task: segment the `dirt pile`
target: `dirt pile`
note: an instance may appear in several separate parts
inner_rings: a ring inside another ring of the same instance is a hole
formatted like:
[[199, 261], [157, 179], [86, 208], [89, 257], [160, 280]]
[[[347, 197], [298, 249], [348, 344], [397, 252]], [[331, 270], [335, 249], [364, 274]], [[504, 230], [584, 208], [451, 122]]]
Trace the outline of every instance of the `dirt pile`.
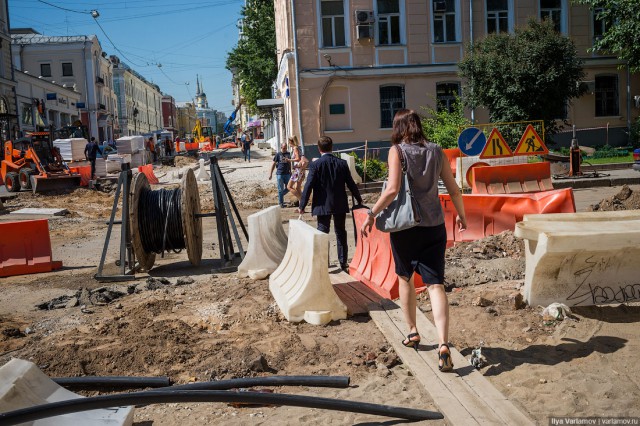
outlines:
[[603, 199], [600, 203], [591, 206], [586, 210], [591, 211], [607, 211], [630, 210], [640, 209], [640, 191], [634, 191], [630, 189], [628, 185], [624, 185], [618, 193], [611, 197]]
[[114, 193], [108, 193], [81, 188], [77, 188], [70, 191], [35, 194], [28, 192], [20, 192], [19, 197], [6, 201], [6, 207], [12, 211], [23, 208], [67, 208], [71, 213], [71, 217], [98, 218], [107, 218], [110, 214], [113, 203]]
[[179, 168], [192, 166], [198, 162], [199, 161], [195, 158], [191, 156], [176, 156], [174, 160], [175, 167]]

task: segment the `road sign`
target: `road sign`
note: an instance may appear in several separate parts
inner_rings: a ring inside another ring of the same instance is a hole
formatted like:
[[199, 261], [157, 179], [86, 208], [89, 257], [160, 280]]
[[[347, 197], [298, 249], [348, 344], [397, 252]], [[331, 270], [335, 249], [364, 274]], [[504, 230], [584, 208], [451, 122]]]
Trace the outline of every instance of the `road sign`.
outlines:
[[482, 152], [479, 157], [482, 158], [494, 158], [509, 157], [513, 156], [513, 153], [507, 144], [505, 140], [497, 128], [493, 128], [491, 133], [485, 146]]
[[468, 156], [475, 156], [480, 154], [486, 143], [486, 137], [483, 132], [479, 129], [474, 127], [470, 127], [462, 131], [458, 139], [458, 145], [462, 153]]
[[543, 155], [549, 153], [548, 149], [540, 137], [531, 124], [529, 124], [526, 129], [515, 150], [513, 155]]

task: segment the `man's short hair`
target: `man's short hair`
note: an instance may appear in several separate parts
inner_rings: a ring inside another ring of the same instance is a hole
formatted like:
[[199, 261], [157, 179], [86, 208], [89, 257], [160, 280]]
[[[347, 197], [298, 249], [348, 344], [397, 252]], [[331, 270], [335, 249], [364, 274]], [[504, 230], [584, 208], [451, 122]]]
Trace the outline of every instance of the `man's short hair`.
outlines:
[[324, 136], [320, 137], [317, 143], [318, 147], [321, 152], [331, 152], [332, 150], [333, 142], [331, 138], [327, 136]]

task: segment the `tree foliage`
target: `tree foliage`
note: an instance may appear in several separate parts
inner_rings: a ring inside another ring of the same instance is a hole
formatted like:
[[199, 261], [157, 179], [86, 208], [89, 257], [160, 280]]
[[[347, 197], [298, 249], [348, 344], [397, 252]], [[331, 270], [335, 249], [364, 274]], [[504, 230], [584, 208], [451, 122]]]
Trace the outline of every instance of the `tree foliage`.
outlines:
[[420, 108], [428, 115], [423, 116], [421, 120], [425, 136], [428, 140], [437, 144], [444, 148], [452, 148], [457, 147], [457, 139], [461, 128], [472, 123], [464, 116], [464, 106], [461, 100], [457, 99], [451, 112], [447, 109], [440, 109], [429, 106]]
[[627, 61], [631, 72], [640, 72], [640, 43], [637, 42], [640, 35], [640, 2], [637, 0], [574, 0], [574, 3], [586, 5], [596, 12], [596, 19], [603, 21], [607, 23], [603, 37], [595, 40], [593, 50], [610, 52], [622, 60]]
[[257, 113], [257, 100], [271, 98], [271, 87], [277, 76], [275, 20], [274, 3], [270, 0], [248, 0], [241, 10], [243, 34], [240, 38], [235, 48], [227, 55], [226, 68], [232, 72], [240, 85], [240, 94], [243, 102], [252, 114]]
[[481, 106], [489, 108], [491, 122], [509, 122], [525, 120], [543, 120], [547, 131], [554, 133], [558, 127], [556, 120], [564, 116], [565, 107], [572, 99], [581, 95], [585, 88], [579, 88], [579, 81], [585, 77], [582, 67], [582, 61], [578, 58], [575, 46], [571, 40], [555, 31], [553, 25], [550, 21], [539, 22], [531, 19], [526, 27], [516, 29], [513, 34], [493, 34], [469, 46], [463, 60], [459, 63], [460, 75], [467, 79], [468, 86], [464, 88], [464, 100], [466, 105], [473, 108]]

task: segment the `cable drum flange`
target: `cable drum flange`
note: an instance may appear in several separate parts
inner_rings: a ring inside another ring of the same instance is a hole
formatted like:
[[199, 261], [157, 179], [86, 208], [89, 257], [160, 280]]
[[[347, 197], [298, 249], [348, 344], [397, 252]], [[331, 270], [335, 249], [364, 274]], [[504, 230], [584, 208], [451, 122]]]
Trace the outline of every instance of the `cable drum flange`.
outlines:
[[188, 169], [181, 181], [181, 187], [182, 195], [181, 199], [182, 227], [184, 234], [185, 245], [190, 263], [195, 266], [199, 265], [202, 259], [203, 243], [202, 218], [197, 216], [200, 212], [200, 201], [196, 178], [193, 169]]

